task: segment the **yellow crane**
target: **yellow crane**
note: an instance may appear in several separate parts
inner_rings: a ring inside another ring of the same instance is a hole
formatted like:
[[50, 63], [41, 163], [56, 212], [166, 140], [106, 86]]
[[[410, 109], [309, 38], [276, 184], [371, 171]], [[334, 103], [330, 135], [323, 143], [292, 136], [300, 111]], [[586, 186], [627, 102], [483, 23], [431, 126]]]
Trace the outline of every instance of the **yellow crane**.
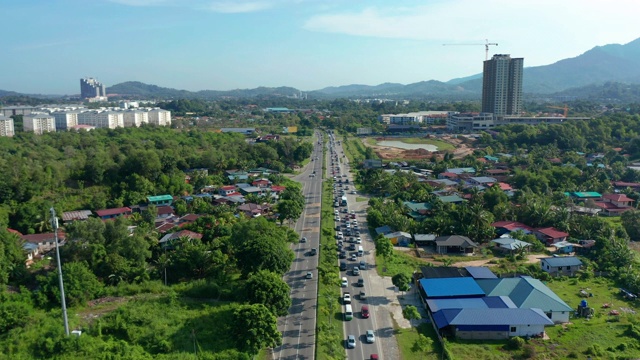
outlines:
[[555, 109], [559, 109], [564, 110], [564, 115], [565, 119], [568, 115], [568, 112], [569, 108], [565, 103], [564, 107], [552, 106], [547, 106], [548, 108]]
[[444, 46], [471, 46], [484, 45], [485, 47], [485, 60], [488, 60], [489, 46], [498, 46], [498, 43], [490, 43], [486, 38], [484, 44], [476, 43], [467, 43], [447, 44], [441, 44]]

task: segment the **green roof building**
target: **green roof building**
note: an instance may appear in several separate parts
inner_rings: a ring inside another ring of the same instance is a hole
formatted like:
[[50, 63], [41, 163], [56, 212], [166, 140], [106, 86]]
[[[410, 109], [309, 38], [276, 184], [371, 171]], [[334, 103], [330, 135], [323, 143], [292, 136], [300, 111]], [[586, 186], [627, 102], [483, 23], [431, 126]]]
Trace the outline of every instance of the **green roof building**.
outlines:
[[148, 202], [150, 205], [161, 206], [171, 206], [173, 201], [173, 196], [169, 195], [159, 195], [155, 196], [148, 196], [147, 198]]

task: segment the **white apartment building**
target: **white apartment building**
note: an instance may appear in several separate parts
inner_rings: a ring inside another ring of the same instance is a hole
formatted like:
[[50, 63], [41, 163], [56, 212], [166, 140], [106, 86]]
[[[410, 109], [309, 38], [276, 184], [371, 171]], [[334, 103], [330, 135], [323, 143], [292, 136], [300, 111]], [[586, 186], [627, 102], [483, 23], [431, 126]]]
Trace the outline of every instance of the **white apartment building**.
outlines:
[[50, 113], [55, 119], [56, 130], [67, 130], [74, 127], [78, 125], [78, 116], [79, 112], [75, 111], [57, 111]]
[[404, 114], [384, 114], [379, 116], [379, 121], [386, 124], [406, 125], [425, 124], [433, 124], [436, 119], [446, 119], [449, 113], [448, 111], [421, 111], [417, 112], [413, 112]]
[[124, 126], [127, 127], [138, 127], [144, 124], [149, 124], [149, 114], [147, 111], [137, 110], [130, 110], [123, 112]]
[[154, 108], [148, 112], [148, 116], [149, 124], [161, 126], [167, 126], [171, 125], [171, 111], [165, 110], [158, 108]]
[[14, 120], [11, 118], [6, 116], [0, 115], [0, 136], [9, 137], [11, 137], [15, 135], [14, 124]]
[[124, 117], [122, 112], [108, 111], [86, 111], [78, 114], [78, 125], [86, 125], [93, 126], [96, 128], [107, 128], [114, 129], [118, 127], [124, 127]]
[[23, 116], [23, 127], [25, 132], [29, 131], [40, 135], [46, 132], [56, 132], [56, 126], [55, 119], [51, 114], [37, 113], [31, 113], [31, 114]]

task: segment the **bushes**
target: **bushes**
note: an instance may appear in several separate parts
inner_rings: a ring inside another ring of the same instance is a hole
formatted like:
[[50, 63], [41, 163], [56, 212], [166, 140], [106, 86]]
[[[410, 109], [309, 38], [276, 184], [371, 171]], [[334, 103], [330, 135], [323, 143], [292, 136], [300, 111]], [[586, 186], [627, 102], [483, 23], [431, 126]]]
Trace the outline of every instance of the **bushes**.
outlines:
[[516, 336], [511, 338], [510, 338], [505, 346], [506, 349], [514, 350], [518, 350], [523, 348], [526, 342], [523, 338]]

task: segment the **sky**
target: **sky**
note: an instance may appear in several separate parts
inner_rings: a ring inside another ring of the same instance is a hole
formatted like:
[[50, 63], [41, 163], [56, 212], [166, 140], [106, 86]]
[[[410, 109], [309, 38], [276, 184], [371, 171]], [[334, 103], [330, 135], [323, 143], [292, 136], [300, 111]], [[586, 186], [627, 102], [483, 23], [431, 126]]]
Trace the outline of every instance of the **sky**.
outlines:
[[[305, 91], [350, 84], [376, 85], [387, 82], [406, 84], [429, 80], [444, 81], [480, 73], [485, 55], [485, 41], [499, 45], [490, 47], [489, 56], [498, 53], [524, 58], [525, 67], [551, 64], [559, 60], [577, 56], [596, 46], [616, 43], [624, 44], [640, 37], [637, 17], [640, 12], [640, 0], [254, 0], [1, 0], [0, 5], [2, 36], [0, 62], [0, 89], [32, 94], [79, 94], [79, 78], [92, 77], [108, 86], [127, 81], [138, 81], [159, 86], [194, 91], [289, 86]], [[442, 44], [473, 44], [448, 46]]]

